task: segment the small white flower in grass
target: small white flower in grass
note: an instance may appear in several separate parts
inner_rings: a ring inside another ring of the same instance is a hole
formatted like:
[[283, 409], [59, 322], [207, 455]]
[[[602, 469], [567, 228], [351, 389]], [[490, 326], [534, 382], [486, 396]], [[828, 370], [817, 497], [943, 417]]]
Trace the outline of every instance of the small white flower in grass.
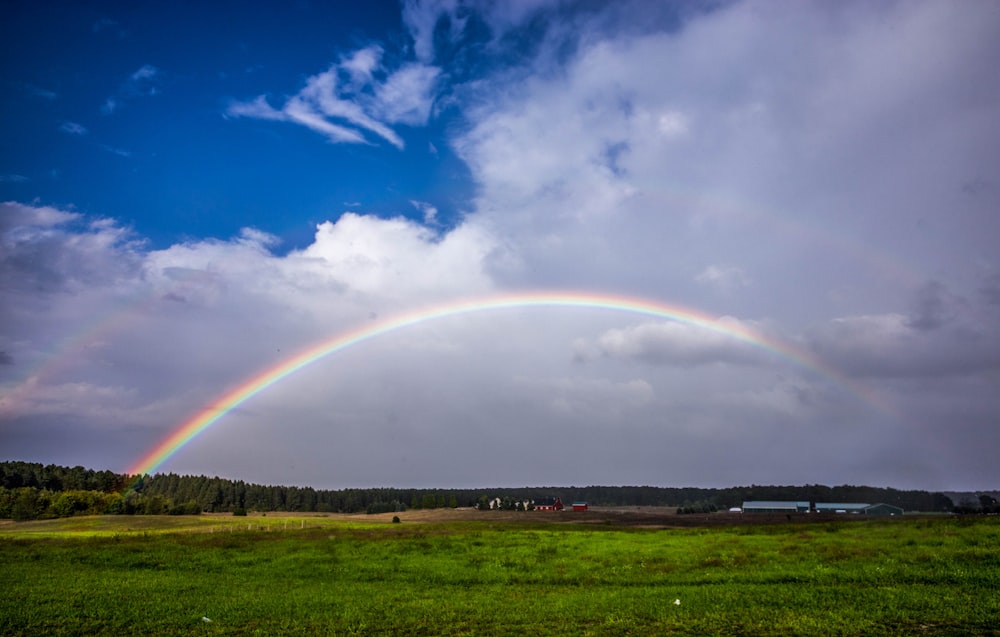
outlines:
[[680, 605], [681, 603], [682, 602], [678, 599], [675, 599], [674, 604], [675, 605]]
[[201, 618], [203, 622], [210, 623], [212, 623], [213, 620], [212, 620], [206, 616], [204, 616]]

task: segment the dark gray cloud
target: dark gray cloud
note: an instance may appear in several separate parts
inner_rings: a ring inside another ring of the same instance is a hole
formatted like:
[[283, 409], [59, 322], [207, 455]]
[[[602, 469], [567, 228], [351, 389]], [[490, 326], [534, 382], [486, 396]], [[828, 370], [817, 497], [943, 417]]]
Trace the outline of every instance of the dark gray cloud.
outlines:
[[0, 244], [3, 248], [0, 258], [0, 279], [5, 287], [39, 293], [67, 292], [73, 285], [101, 285], [109, 282], [108, 277], [123, 276], [138, 265], [133, 250], [137, 245], [128, 231], [107, 220], [96, 220], [81, 224], [81, 215], [48, 207], [34, 207], [12, 202], [0, 203]]
[[981, 296], [987, 304], [996, 306], [1000, 304], [1000, 273], [994, 273], [983, 278], [978, 289]]
[[[702, 328], [678, 323], [646, 323], [623, 329], [614, 329], [600, 335], [594, 344], [589, 346], [595, 349], [602, 355], [615, 358], [640, 360], [651, 364], [687, 367], [717, 363], [731, 363], [747, 365], [761, 365], [767, 358], [752, 346], [724, 333], [711, 332]], [[755, 332], [759, 331], [734, 319], [723, 319], [722, 325], [729, 325], [733, 330]]]
[[933, 330], [943, 326], [953, 317], [949, 306], [955, 301], [949, 302], [947, 290], [944, 285], [937, 281], [931, 281], [923, 285], [916, 293], [911, 312], [907, 322], [907, 326], [920, 330]]
[[909, 318], [902, 315], [880, 315], [836, 319], [809, 331], [807, 338], [811, 348], [823, 359], [852, 375], [864, 378], [940, 378], [1000, 371], [1000, 343], [987, 325], [963, 325], [948, 329], [935, 329], [930, 337], [926, 328], [913, 326]]

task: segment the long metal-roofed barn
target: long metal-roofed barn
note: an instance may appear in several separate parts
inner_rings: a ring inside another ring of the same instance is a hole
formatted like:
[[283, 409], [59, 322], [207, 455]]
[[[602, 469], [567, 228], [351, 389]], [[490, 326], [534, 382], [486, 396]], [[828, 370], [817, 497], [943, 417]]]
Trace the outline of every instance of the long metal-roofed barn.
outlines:
[[899, 507], [883, 503], [872, 504], [864, 503], [825, 503], [817, 502], [815, 505], [815, 511], [819, 513], [847, 513], [873, 515], [902, 515], [904, 511]]
[[746, 513], [794, 513], [809, 512], [811, 504], [807, 501], [744, 501], [742, 507], [742, 511]]
[[871, 515], [902, 515], [904, 511], [899, 507], [883, 503], [872, 504], [866, 503], [817, 503], [813, 505], [806, 501], [744, 501], [742, 507], [742, 512], [747, 513], [804, 513], [812, 511], [819, 513], [849, 513]]

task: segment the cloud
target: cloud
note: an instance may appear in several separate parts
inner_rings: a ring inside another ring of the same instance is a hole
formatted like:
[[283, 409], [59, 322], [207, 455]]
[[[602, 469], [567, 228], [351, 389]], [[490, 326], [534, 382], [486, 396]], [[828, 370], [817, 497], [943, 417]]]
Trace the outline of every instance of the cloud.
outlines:
[[24, 87], [28, 94], [35, 97], [50, 101], [57, 99], [60, 95], [54, 91], [29, 84]]
[[[59, 128], [60, 131], [73, 136], [82, 137], [89, 134], [88, 129], [80, 124], [70, 121], [64, 121]], [[122, 148], [101, 143], [94, 144], [102, 150], [123, 157], [127, 158], [131, 156], [131, 151]], [[111, 114], [117, 108], [117, 104], [109, 105], [106, 114]]]
[[461, 24], [457, 19], [457, 12], [459, 5], [458, 0], [426, 0], [422, 2], [415, 0], [407, 0], [403, 3], [402, 12], [403, 20], [409, 31], [414, 41], [414, 53], [417, 59], [423, 63], [433, 62], [435, 56], [434, 41], [437, 26], [443, 18], [449, 18], [453, 25], [453, 36], [457, 30], [456, 26]]
[[563, 3], [559, 0], [525, 0], [501, 3], [476, 1], [470, 2], [460, 2], [456, 0], [405, 0], [402, 9], [402, 17], [412, 39], [414, 55], [422, 63], [429, 64], [438, 57], [437, 44], [438, 38], [452, 47], [458, 46], [466, 35], [466, 28], [472, 18], [487, 27], [495, 45], [506, 35], [541, 13], [558, 10]]
[[375, 98], [372, 107], [384, 121], [391, 123], [400, 123], [415, 126], [427, 124], [433, 103], [433, 92], [440, 73], [440, 68], [418, 64], [408, 64], [389, 75], [384, 82], [375, 87]]
[[60, 131], [73, 135], [81, 136], [87, 134], [87, 129], [83, 126], [75, 122], [69, 121], [64, 121], [59, 128]]
[[416, 301], [448, 293], [468, 293], [490, 289], [492, 284], [483, 271], [482, 263], [492, 247], [490, 238], [479, 229], [470, 225], [461, 226], [441, 237], [421, 226], [401, 218], [382, 220], [346, 212], [336, 223], [326, 222], [318, 226], [314, 243], [305, 249], [294, 253], [294, 259], [301, 259], [306, 270], [318, 275], [322, 273], [342, 286], [379, 297], [396, 296]]
[[542, 401], [546, 404], [546, 408], [561, 417], [576, 417], [592, 419], [595, 414], [601, 414], [605, 418], [620, 418], [651, 403], [655, 398], [655, 390], [650, 383], [642, 379], [633, 379], [619, 382], [605, 379], [585, 380], [570, 378], [537, 378], [523, 377], [515, 381], [524, 391], [535, 395], [534, 399]]
[[[475, 228], [459, 227], [442, 238], [404, 219], [384, 220], [348, 214], [319, 226], [313, 245], [280, 258], [271, 253], [275, 237], [250, 228], [228, 241], [206, 240], [150, 251], [132, 239], [129, 231], [106, 219], [89, 220], [76, 213], [10, 202], [2, 204], [0, 279], [10, 282], [0, 290], [3, 325], [0, 347], [9, 363], [0, 379], [5, 418], [38, 418], [74, 412], [79, 420], [101, 428], [104, 418], [125, 426], [147, 426], [170, 421], [188, 412], [235, 376], [269, 364], [284, 351], [291, 353], [320, 338], [367, 321], [373, 311], [389, 313], [438, 299], [488, 292], [491, 283], [475, 265], [489, 249], [488, 240]], [[191, 385], [193, 371], [202, 380]], [[60, 343], [53, 356], [51, 343]]]
[[8, 174], [4, 175], [0, 175], [0, 183], [20, 183], [28, 181], [28, 178], [22, 175], [16, 174]]
[[261, 95], [256, 98], [248, 102], [240, 102], [234, 101], [229, 104], [226, 111], [227, 115], [238, 117], [248, 117], [260, 119], [280, 121], [284, 120], [288, 117], [282, 112], [275, 109], [269, 105], [265, 96]]
[[899, 314], [888, 314], [839, 318], [812, 329], [808, 335], [808, 341], [819, 356], [852, 375], [865, 378], [942, 378], [987, 372], [994, 373], [1000, 372], [1000, 345], [986, 326], [972, 324], [945, 330], [939, 326], [933, 330], [938, 333], [932, 339], [926, 336], [928, 328], [914, 326], [909, 317]]
[[147, 63], [135, 71], [120, 85], [114, 95], [108, 97], [100, 108], [101, 112], [106, 115], [113, 114], [122, 108], [126, 102], [137, 98], [157, 96], [160, 92], [159, 83], [162, 74], [159, 68]]
[[130, 157], [132, 153], [129, 150], [104, 144], [100, 144], [100, 148], [105, 151], [126, 158]]
[[[679, 280], [710, 246], [726, 262], [752, 273], [754, 284], [794, 303], [794, 290], [822, 285], [834, 299], [833, 279], [867, 280], [891, 295], [896, 283], [873, 271], [889, 262], [929, 272], [952, 266], [955, 254], [934, 245], [944, 238], [916, 230], [899, 241], [895, 229], [912, 228], [919, 209], [937, 218], [937, 205], [918, 193], [927, 184], [950, 181], [950, 176], [932, 174], [942, 161], [900, 151], [908, 139], [941, 139], [947, 156], [963, 165], [945, 171], [968, 174], [968, 167], [989, 157], [972, 160], [947, 132], [956, 120], [937, 98], [947, 85], [956, 109], [969, 111], [968, 130], [992, 137], [988, 123], [976, 116], [968, 83], [953, 84], [954, 74], [986, 73], [982, 64], [966, 65], [994, 48], [971, 14], [930, 4], [877, 17], [857, 5], [836, 15], [804, 8], [786, 15], [777, 29], [771, 11], [755, 3], [740, 3], [690, 19], [679, 32], [652, 30], [622, 38], [585, 23], [574, 37], [552, 31], [540, 50], [563, 50], [567, 39], [579, 46], [557, 74], [539, 72], [475, 86], [468, 130], [452, 143], [479, 181], [480, 210], [514, 233], [506, 262], [520, 265], [508, 275], [515, 281], [535, 270], [555, 274], [554, 263], [574, 263], [561, 277], [606, 281], [625, 276], [620, 254], [657, 266], [662, 286], [687, 295], [693, 282], [722, 281], [722, 271], [704, 271], [700, 281]], [[863, 62], [892, 43], [921, 56], [940, 51], [936, 64], [898, 83], [880, 84]], [[967, 25], [977, 34], [961, 53], [949, 50], [946, 43]], [[659, 81], [649, 83], [643, 60], [665, 60]], [[887, 113], [908, 112], [925, 124], [909, 126]], [[982, 237], [969, 236], [978, 255], [990, 252]], [[928, 178], [915, 188], [900, 187], [918, 173]], [[809, 246], [809, 250], [772, 251], [772, 246]], [[626, 148], [609, 164], [608, 148]], [[883, 28], [891, 22], [903, 30], [890, 36]], [[933, 29], [935, 20], [948, 25], [944, 32]], [[983, 209], [983, 224], [995, 228]], [[885, 202], [873, 211], [871, 201]]]
[[735, 266], [723, 264], [714, 264], [708, 266], [697, 275], [695, 276], [695, 280], [701, 283], [715, 287], [720, 290], [728, 292], [745, 287], [749, 284], [749, 278], [741, 268]]
[[0, 206], [0, 242], [4, 250], [0, 261], [0, 272], [7, 288], [27, 293], [63, 291], [69, 292], [96, 284], [104, 277], [127, 271], [132, 261], [132, 252], [137, 246], [127, 230], [99, 220], [93, 221], [80, 228], [75, 225], [82, 221], [81, 215], [49, 207], [38, 207], [12, 202], [3, 202]]
[[409, 63], [387, 73], [381, 63], [383, 49], [376, 44], [355, 51], [324, 72], [307, 78], [305, 87], [286, 101], [280, 110], [272, 107], [265, 96], [261, 95], [248, 102], [232, 101], [226, 111], [226, 116], [293, 122], [324, 135], [334, 143], [369, 143], [364, 133], [371, 133], [400, 149], [404, 148], [404, 140], [389, 125], [400, 124], [415, 126], [425, 125], [429, 119], [440, 69], [416, 63]]
[[102, 18], [95, 20], [91, 27], [92, 32], [96, 34], [107, 31], [111, 31], [115, 33], [120, 37], [124, 37], [127, 35], [127, 31], [120, 27], [119, 23], [115, 20], [108, 18]]
[[993, 306], [1000, 306], [1000, 273], [992, 273], [982, 277], [977, 290], [983, 302], [988, 305]]
[[130, 76], [129, 80], [133, 87], [137, 89], [144, 84], [156, 78], [159, 74], [159, 70], [154, 66], [148, 64], [141, 67]]
[[309, 104], [298, 98], [290, 99], [280, 111], [275, 109], [269, 105], [265, 96], [261, 95], [249, 102], [231, 102], [226, 111], [226, 116], [241, 117], [277, 121], [287, 121], [297, 123], [325, 135], [333, 142], [360, 143], [367, 143], [364, 137], [357, 130], [331, 123], [320, 114]]
[[950, 299], [946, 298], [947, 292], [944, 285], [937, 281], [930, 281], [921, 287], [916, 293], [911, 314], [907, 322], [907, 326], [920, 330], [930, 330], [939, 328], [945, 325], [950, 319], [949, 305], [955, 303]]
[[430, 203], [413, 200], [409, 201], [416, 209], [422, 213], [423, 219], [425, 225], [435, 225], [439, 223], [437, 219], [438, 209]]
[[[597, 339], [596, 348], [602, 355], [616, 358], [641, 360], [647, 363], [685, 367], [715, 363], [760, 364], [764, 358], [750, 346], [727, 335], [713, 332], [699, 327], [678, 323], [645, 323], [630, 328], [609, 330]], [[754, 327], [732, 318], [724, 317], [719, 322], [741, 331], [758, 332]]]
[[931, 280], [916, 288], [912, 295], [909, 314], [898, 313], [841, 317], [813, 327], [806, 334], [806, 340], [821, 357], [851, 374], [871, 378], [948, 378], [1000, 372], [1000, 341], [993, 337], [991, 323], [998, 318], [987, 298], [976, 298], [971, 301], [953, 293], [941, 281]]
[[109, 97], [104, 103], [101, 107], [102, 114], [109, 115], [114, 113], [120, 106], [120, 101], [116, 99]]
[[[414, 54], [398, 56], [373, 43], [348, 52], [281, 100], [265, 95], [228, 105], [226, 116], [296, 123], [337, 142], [404, 144], [404, 127], [430, 123], [441, 95], [448, 100], [445, 144], [467, 164], [474, 196], [454, 229], [433, 225], [435, 194], [403, 194], [424, 221], [334, 212], [305, 246], [280, 253], [273, 237], [254, 229], [150, 250], [119, 224], [36, 203], [6, 203], [0, 210], [0, 311], [1, 391], [18, 399], [3, 415], [5, 431], [25, 432], [77, 407], [80, 440], [112, 427], [135, 434], [128, 447], [111, 440], [92, 456], [97, 466], [122, 466], [222, 393], [297, 353], [400, 315], [462, 299], [532, 290], [565, 290], [646, 298], [687, 307], [803, 349], [835, 371], [825, 376], [721, 334], [615, 311], [562, 307], [509, 308], [424, 321], [360, 342], [276, 384], [219, 422], [173, 459], [167, 470], [321, 486], [615, 483], [716, 484], [867, 481], [921, 489], [996, 482], [998, 339], [995, 189], [962, 186], [996, 171], [1000, 144], [994, 108], [1000, 93], [991, 61], [1000, 57], [991, 5], [938, 3], [787, 5], [748, 2], [650, 15], [629, 4], [441, 3], [404, 5], [404, 24], [413, 37]], [[471, 43], [479, 66], [462, 67], [453, 49]]]
[[33, 206], [11, 201], [0, 203], [0, 231], [7, 232], [16, 229], [23, 228], [30, 233], [30, 228], [50, 228], [76, 220], [81, 216], [77, 213], [64, 211], [48, 206]]
[[682, 113], [674, 111], [669, 111], [660, 114], [657, 120], [657, 128], [660, 133], [667, 137], [677, 137], [682, 136], [688, 133], [690, 129], [690, 125], [686, 116]]
[[382, 47], [377, 45], [373, 45], [358, 50], [343, 58], [338, 67], [345, 72], [349, 79], [347, 86], [352, 90], [360, 90], [373, 82], [375, 73], [380, 69], [381, 61], [384, 51]]
[[[308, 102], [298, 99], [292, 99], [286, 103], [283, 112], [288, 116], [288, 120], [305, 126], [317, 132], [324, 134], [333, 142], [367, 143], [363, 135], [356, 130], [331, 123], [320, 114], [316, 112]], [[390, 141], [400, 143], [393, 134]]]

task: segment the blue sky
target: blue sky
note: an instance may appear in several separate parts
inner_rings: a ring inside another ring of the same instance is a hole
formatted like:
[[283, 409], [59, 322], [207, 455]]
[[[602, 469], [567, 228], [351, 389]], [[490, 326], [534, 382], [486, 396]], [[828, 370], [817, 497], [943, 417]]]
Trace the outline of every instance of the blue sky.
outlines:
[[1000, 221], [1000, 89], [991, 60], [1000, 59], [1000, 7], [991, 2], [757, 2], [693, 3], [433, 0], [425, 2], [147, 5], [13, 2], [0, 8], [2, 117], [0, 164], [0, 457], [124, 470], [173, 430], [245, 380], [326, 339], [403, 314], [467, 300], [549, 290], [642, 298], [781, 345], [792, 357], [755, 350], [682, 321], [591, 309], [527, 307], [437, 319], [389, 333], [312, 365], [240, 406], [171, 458], [162, 470], [316, 487], [560, 484], [734, 485], [756, 483], [853, 483], [932, 489], [996, 488], [1000, 373]]
[[[283, 98], [302, 90], [305, 79], [361, 48], [381, 47], [387, 73], [414, 57], [397, 2], [373, 2], [357, 7], [314, 5], [295, 7], [263, 6], [248, 12], [242, 5], [223, 3], [167, 10], [123, 9], [117, 4], [69, 3], [57, 10], [25, 3], [9, 7], [4, 32], [8, 59], [24, 60], [27, 64], [7, 65], [6, 82], [4, 197], [22, 200], [40, 198], [88, 213], [120, 219], [159, 248], [189, 237], [230, 237], [249, 225], [282, 237], [284, 250], [308, 242], [316, 224], [346, 208], [386, 216], [423, 216], [409, 201], [435, 197], [441, 223], [450, 223], [470, 194], [468, 171], [449, 151], [446, 136], [453, 109], [442, 103], [435, 114], [398, 126], [402, 149], [369, 132], [362, 143], [334, 146], [309, 131], [272, 123], [251, 122], [226, 116], [229, 105], [264, 95], [280, 108]], [[443, 82], [431, 92], [446, 97], [449, 87]]]

